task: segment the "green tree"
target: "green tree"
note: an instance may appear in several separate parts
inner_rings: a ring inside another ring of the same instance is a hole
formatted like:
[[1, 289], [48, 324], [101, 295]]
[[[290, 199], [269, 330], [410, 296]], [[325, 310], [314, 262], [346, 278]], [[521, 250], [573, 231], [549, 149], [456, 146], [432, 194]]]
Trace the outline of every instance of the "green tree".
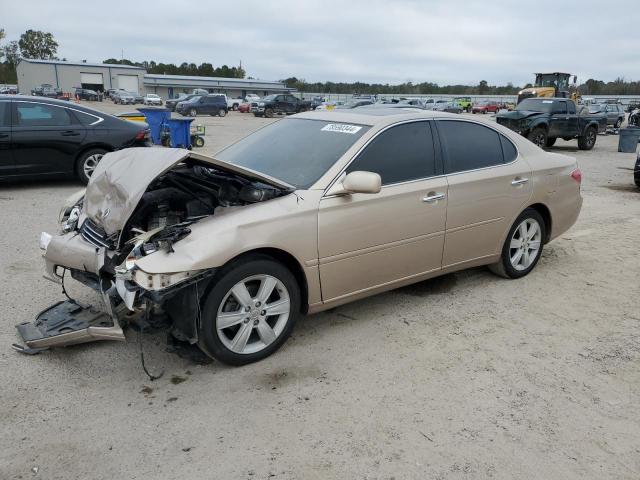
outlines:
[[20, 57], [20, 53], [18, 43], [17, 41], [11, 41], [5, 46], [0, 48], [0, 54], [6, 58], [6, 62], [11, 68], [15, 69], [16, 66]]
[[22, 34], [18, 43], [21, 53], [24, 58], [43, 59], [54, 59], [58, 48], [58, 44], [51, 33], [47, 32], [32, 30], [31, 29]]

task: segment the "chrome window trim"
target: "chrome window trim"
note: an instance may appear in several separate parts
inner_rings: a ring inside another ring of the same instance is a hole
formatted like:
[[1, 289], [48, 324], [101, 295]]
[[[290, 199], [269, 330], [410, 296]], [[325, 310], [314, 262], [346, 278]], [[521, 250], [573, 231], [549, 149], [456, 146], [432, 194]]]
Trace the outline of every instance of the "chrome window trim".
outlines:
[[104, 121], [104, 118], [98, 116], [78, 109], [74, 108], [70, 106], [53, 104], [45, 102], [39, 101], [24, 100], [20, 99], [16, 100], [12, 100], [17, 103], [25, 103], [38, 104], [55, 107], [67, 109], [87, 115], [92, 116], [98, 120], [88, 125], [93, 126], [98, 124]]

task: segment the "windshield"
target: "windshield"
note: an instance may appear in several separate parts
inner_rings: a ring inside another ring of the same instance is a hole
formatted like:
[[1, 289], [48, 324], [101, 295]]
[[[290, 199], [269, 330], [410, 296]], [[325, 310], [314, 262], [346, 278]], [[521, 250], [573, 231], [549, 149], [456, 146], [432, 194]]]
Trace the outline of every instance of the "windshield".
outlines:
[[276, 96], [275, 93], [274, 95], [270, 95], [263, 98], [263, 100], [267, 101], [271, 101], [275, 100]]
[[516, 111], [529, 111], [547, 113], [552, 113], [553, 100], [547, 100], [525, 99], [520, 103], [516, 106]]
[[593, 104], [589, 106], [589, 113], [596, 113], [600, 112], [604, 110], [604, 107], [601, 105], [597, 104]]
[[249, 169], [278, 179], [302, 189], [308, 188], [322, 176], [370, 127], [366, 126], [316, 120], [300, 119], [286, 119], [271, 124], [261, 129], [216, 155], [217, 159]]
[[190, 98], [189, 98], [185, 101], [189, 103], [194, 103], [198, 101], [201, 97], [199, 96], [195, 96]]

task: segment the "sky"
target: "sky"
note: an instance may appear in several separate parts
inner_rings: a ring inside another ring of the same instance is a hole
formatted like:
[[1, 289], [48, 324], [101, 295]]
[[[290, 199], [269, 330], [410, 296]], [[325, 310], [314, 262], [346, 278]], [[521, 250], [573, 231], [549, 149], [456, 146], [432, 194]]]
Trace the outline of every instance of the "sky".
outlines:
[[523, 85], [533, 80], [533, 73], [540, 71], [563, 71], [578, 75], [580, 84], [590, 78], [611, 81], [620, 76], [628, 80], [640, 80], [640, 36], [638, 0], [618, 0], [612, 3], [590, 0], [537, 0], [530, 2], [507, 0], [386, 0], [264, 1], [250, 0], [182, 2], [174, 0], [155, 0], [151, 2], [111, 0], [107, 2], [60, 0], [32, 0], [19, 2], [0, 0], [0, 28], [6, 29], [7, 41], [16, 40], [27, 28], [51, 32], [59, 44], [58, 57], [76, 61], [100, 62], [108, 58], [127, 58], [134, 61], [153, 60], [166, 63], [211, 63], [215, 66], [242, 64], [249, 76], [266, 80], [279, 80], [293, 76], [310, 81], [356, 81], [397, 84], [402, 82], [475, 85], [484, 79], [491, 85]]

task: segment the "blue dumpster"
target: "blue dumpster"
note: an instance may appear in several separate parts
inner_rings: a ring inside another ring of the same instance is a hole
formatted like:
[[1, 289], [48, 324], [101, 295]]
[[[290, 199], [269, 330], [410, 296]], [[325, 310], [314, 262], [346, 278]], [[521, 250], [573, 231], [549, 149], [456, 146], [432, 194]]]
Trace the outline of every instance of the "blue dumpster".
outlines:
[[152, 142], [157, 145], [161, 145], [161, 140], [163, 125], [167, 123], [171, 117], [171, 113], [168, 109], [154, 108], [138, 108], [137, 110], [145, 116], [148, 125], [149, 125]]
[[174, 119], [169, 119], [168, 122], [170, 132], [171, 146], [175, 148], [191, 148], [190, 124], [195, 119], [191, 118], [178, 118]]
[[638, 143], [640, 139], [640, 128], [628, 127], [629, 128], [619, 129], [619, 139], [618, 152], [629, 153], [635, 153], [637, 148]]

